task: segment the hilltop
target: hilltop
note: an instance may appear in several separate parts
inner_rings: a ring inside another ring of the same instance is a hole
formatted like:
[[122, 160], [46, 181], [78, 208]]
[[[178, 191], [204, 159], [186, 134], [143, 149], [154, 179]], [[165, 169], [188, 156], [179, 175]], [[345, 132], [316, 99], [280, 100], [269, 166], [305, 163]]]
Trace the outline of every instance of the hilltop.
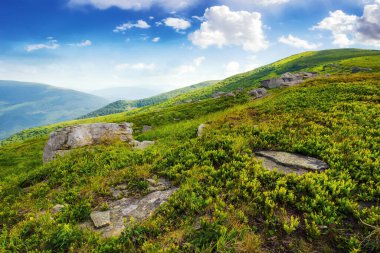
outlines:
[[196, 84], [186, 87], [178, 89], [147, 98], [143, 99], [129, 101], [127, 100], [119, 100], [107, 105], [106, 106], [88, 114], [80, 118], [88, 118], [113, 114], [122, 112], [130, 110], [134, 108], [138, 108], [152, 105], [156, 105], [169, 100], [170, 99], [189, 92], [201, 89], [205, 87], [210, 86], [218, 82], [219, 81], [207, 81]]
[[[380, 93], [380, 51], [370, 50], [345, 49], [302, 53], [249, 72], [232, 77], [212, 85], [176, 96], [159, 103], [116, 114], [78, 120], [25, 130], [4, 141], [0, 147], [0, 222], [1, 226], [0, 251], [11, 252], [45, 251], [56, 252], [380, 252], [380, 245], [380, 169], [379, 137]], [[143, 149], [134, 148], [133, 143], [116, 141], [74, 150], [43, 165], [42, 158], [43, 150], [51, 132], [65, 126], [98, 122], [133, 123], [133, 138], [138, 141], [154, 141], [153, 145]], [[148, 203], [159, 187], [172, 195], [146, 220], [126, 219], [127, 226], [118, 237], [105, 237], [91, 224], [95, 211], [102, 213], [120, 208], [128, 213], [140, 203]], [[268, 170], [257, 154], [266, 150], [282, 151], [322, 160], [329, 167], [321, 172], [285, 173], [280, 170]], [[287, 72], [299, 73], [303, 71], [317, 72], [318, 76], [303, 81], [290, 87], [269, 89], [265, 95], [257, 100], [250, 91], [260, 86], [263, 80], [280, 76]], [[228, 92], [234, 95], [212, 96], [219, 92]], [[142, 131], [145, 125], [152, 127], [147, 131]], [[202, 134], [196, 133], [202, 123]]]
[[106, 104], [107, 100], [95, 96], [73, 90], [63, 89], [47, 85], [35, 83], [30, 83], [10, 81], [0, 81], [0, 139], [5, 138], [21, 130], [32, 127], [56, 123], [56, 122], [65, 121], [76, 118], [86, 113], [94, 110]]

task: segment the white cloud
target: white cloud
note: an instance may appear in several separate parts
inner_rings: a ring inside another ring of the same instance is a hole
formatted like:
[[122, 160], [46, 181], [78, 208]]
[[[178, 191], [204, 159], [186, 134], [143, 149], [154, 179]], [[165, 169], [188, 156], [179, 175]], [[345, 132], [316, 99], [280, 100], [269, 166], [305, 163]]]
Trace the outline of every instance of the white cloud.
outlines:
[[119, 71], [132, 70], [152, 70], [156, 68], [156, 65], [154, 64], [139, 63], [131, 64], [127, 63], [123, 63], [115, 66], [115, 69]]
[[202, 64], [206, 59], [204, 56], [200, 56], [202, 57], [198, 57], [193, 60], [192, 64], [183, 65], [179, 66], [176, 70], [177, 75], [179, 76], [190, 73], [195, 72], [197, 68], [201, 66]]
[[46, 38], [48, 39], [47, 43], [35, 44], [33, 44], [27, 45], [26, 50], [28, 52], [32, 52], [37, 50], [46, 49], [54, 50], [59, 48], [60, 46], [58, 42], [58, 41], [51, 37]]
[[125, 33], [125, 31], [133, 28], [148, 29], [150, 28], [150, 26], [146, 21], [142, 20], [138, 20], [137, 23], [130, 23], [132, 22], [125, 23], [116, 27], [113, 31], [113, 32], [118, 33]]
[[204, 16], [205, 21], [201, 25], [200, 29], [189, 35], [189, 39], [193, 44], [202, 48], [207, 48], [214, 45], [220, 48], [231, 45], [241, 46], [244, 50], [249, 51], [256, 52], [267, 48], [268, 46], [263, 30], [263, 25], [261, 19], [261, 14], [257, 12], [238, 11], [236, 12], [232, 11], [226, 6], [215, 6], [210, 8], [206, 9]]
[[232, 61], [228, 63], [225, 69], [227, 77], [228, 76], [230, 76], [238, 74], [240, 71], [240, 63], [236, 61]]
[[178, 18], [174, 18], [170, 17], [163, 20], [164, 24], [169, 27], [171, 27], [177, 31], [185, 30], [191, 27], [191, 23], [188, 21], [184, 19]]
[[220, 2], [228, 6], [245, 6], [249, 5], [264, 6], [278, 5], [283, 4], [290, 2], [290, 0], [221, 0]]
[[152, 39], [152, 42], [156, 43], [160, 41], [160, 37], [156, 37]]
[[341, 47], [347, 47], [355, 43], [373, 46], [380, 46], [380, 0], [376, 0], [371, 4], [364, 5], [363, 15], [361, 17], [354, 15], [349, 15], [340, 10], [329, 13], [331, 14], [316, 25], [317, 26], [312, 27], [312, 31], [318, 29], [331, 31], [333, 38], [333, 43]]
[[312, 50], [317, 48], [321, 45], [311, 43], [307, 41], [294, 36], [290, 34], [287, 37], [283, 36], [278, 39], [278, 41], [284, 44], [288, 45], [292, 47], [305, 49], [310, 50]]
[[92, 45], [92, 41], [88, 40], [85, 40], [79, 43], [71, 44], [67, 44], [70, 46], [83, 47], [87, 47]]
[[110, 8], [115, 7], [126, 10], [141, 10], [148, 9], [154, 6], [160, 7], [170, 11], [177, 10], [181, 10], [196, 5], [201, 0], [69, 0], [69, 6], [75, 7], [78, 6], [84, 6], [89, 5], [102, 10]]

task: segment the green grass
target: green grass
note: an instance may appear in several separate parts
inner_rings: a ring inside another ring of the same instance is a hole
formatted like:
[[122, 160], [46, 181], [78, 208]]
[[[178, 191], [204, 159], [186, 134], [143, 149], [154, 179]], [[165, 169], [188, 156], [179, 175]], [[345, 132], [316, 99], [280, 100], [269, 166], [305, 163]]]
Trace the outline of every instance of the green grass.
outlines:
[[[27, 131], [0, 146], [0, 229], [0, 251], [19, 252], [43, 251], [52, 252], [380, 252], [380, 200], [380, 73], [349, 74], [350, 67], [358, 65], [362, 67], [370, 66], [366, 59], [377, 60], [375, 56], [356, 57], [361, 51], [353, 51], [348, 61], [340, 50], [333, 58], [324, 53], [323, 59], [332, 58], [343, 67], [333, 76], [315, 78], [295, 87], [272, 90], [266, 98], [250, 101], [245, 92], [234, 98], [208, 99], [186, 104], [152, 106], [125, 113], [64, 123], [66, 125], [88, 122], [116, 122], [129, 121], [135, 124], [137, 138], [141, 140], [153, 140], [157, 143], [144, 151], [133, 151], [127, 144], [119, 143], [76, 150], [45, 165], [41, 164], [41, 151], [49, 133], [59, 125]], [[104, 200], [111, 198], [110, 187], [122, 183], [126, 183], [132, 193], [145, 194], [144, 188], [134, 187], [153, 175], [167, 178], [180, 188], [149, 220], [128, 226], [120, 238], [104, 239], [90, 231], [81, 229], [78, 223], [88, 219], [92, 209], [103, 206]], [[264, 169], [253, 153], [260, 149], [280, 150], [308, 155], [322, 159], [331, 167], [324, 172], [301, 175], [290, 174], [286, 175]], [[314, 52], [284, 60], [283, 64], [290, 64], [319, 54]], [[63, 212], [51, 217], [50, 208], [58, 203], [64, 203], [66, 207]], [[196, 137], [197, 126], [207, 122], [206, 134], [200, 138]], [[152, 125], [153, 129], [145, 133], [139, 132], [144, 124]]]

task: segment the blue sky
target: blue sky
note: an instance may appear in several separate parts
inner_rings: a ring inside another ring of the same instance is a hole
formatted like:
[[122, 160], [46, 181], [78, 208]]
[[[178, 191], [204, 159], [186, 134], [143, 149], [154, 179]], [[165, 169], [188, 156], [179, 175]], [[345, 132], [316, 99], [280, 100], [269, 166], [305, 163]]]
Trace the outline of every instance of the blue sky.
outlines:
[[192, 0], [15, 0], [0, 0], [0, 79], [40, 82], [80, 90], [93, 90], [121, 86], [131, 86], [165, 90], [170, 90], [206, 80], [219, 79], [260, 66], [302, 51], [349, 47], [380, 49], [380, 0], [214, 0], [208, 1]]

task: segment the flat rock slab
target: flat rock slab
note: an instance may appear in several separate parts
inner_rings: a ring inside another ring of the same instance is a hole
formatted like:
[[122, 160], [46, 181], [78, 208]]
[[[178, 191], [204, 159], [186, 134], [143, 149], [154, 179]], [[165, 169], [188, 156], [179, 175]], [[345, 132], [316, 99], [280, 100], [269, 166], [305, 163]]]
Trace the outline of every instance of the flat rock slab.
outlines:
[[103, 212], [94, 212], [90, 214], [90, 216], [93, 222], [95, 227], [98, 228], [106, 227], [106, 226], [110, 225], [111, 222], [110, 217], [110, 211], [105, 211]]
[[286, 174], [291, 173], [303, 174], [309, 172], [317, 172], [328, 168], [329, 166], [324, 162], [315, 158], [310, 157], [301, 155], [284, 152], [274, 151], [260, 151], [255, 153], [259, 159], [263, 161], [263, 166], [269, 170], [273, 170], [276, 168], [280, 171], [286, 173]]
[[[94, 230], [106, 238], [111, 237], [116, 237], [121, 235], [125, 228], [130, 223], [131, 219], [138, 222], [146, 219], [150, 217], [158, 207], [165, 203], [172, 194], [179, 189], [171, 186], [170, 182], [164, 179], [148, 179], [150, 193], [142, 197], [128, 197], [128, 194], [117, 195], [123, 198], [116, 200], [107, 202], [110, 211], [104, 212], [93, 212], [91, 215], [92, 222], [90, 221], [81, 224], [80, 227]], [[111, 192], [116, 191], [119, 193], [125, 190], [125, 185], [119, 185], [114, 188], [111, 188]]]

